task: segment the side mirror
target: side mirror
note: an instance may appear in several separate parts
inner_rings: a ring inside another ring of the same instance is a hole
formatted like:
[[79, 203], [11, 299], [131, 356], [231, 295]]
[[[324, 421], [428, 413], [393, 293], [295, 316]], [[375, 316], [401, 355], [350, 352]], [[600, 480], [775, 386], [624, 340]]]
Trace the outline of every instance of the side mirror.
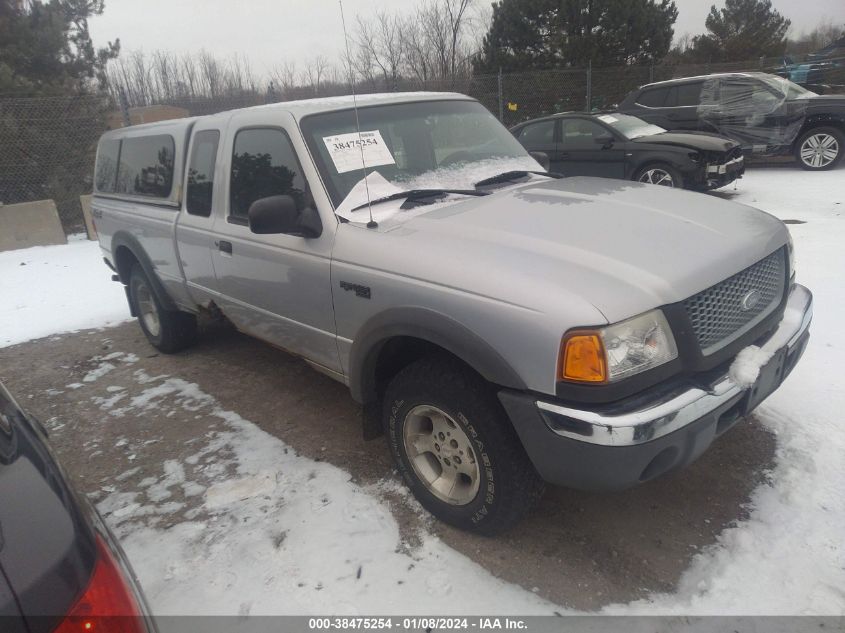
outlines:
[[550, 159], [548, 155], [544, 152], [532, 151], [528, 154], [533, 158], [542, 166], [545, 171], [549, 171], [550, 167]]
[[322, 226], [316, 210], [311, 207], [299, 209], [293, 197], [289, 195], [277, 195], [259, 199], [252, 203], [248, 210], [248, 221], [250, 230], [257, 234], [287, 234], [310, 238], [318, 237], [322, 231]]
[[602, 148], [608, 148], [613, 145], [614, 137], [610, 134], [602, 134], [593, 138], [594, 142], [602, 146]]

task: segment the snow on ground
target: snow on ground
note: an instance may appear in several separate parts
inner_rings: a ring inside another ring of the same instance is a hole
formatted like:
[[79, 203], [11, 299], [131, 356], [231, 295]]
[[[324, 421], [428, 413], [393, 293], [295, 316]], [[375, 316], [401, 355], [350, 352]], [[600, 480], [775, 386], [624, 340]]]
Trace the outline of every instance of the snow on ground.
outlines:
[[[550, 613], [555, 607], [520, 588], [503, 583], [426, 532], [418, 535], [418, 544], [406, 544], [378, 488], [366, 489], [352, 483], [343, 470], [305, 458], [232, 411], [222, 410], [213, 397], [177, 377], [148, 376], [140, 369], [134, 373], [144, 392], [133, 398], [98, 398], [105, 415], [120, 415], [130, 408], [160, 412], [164, 405], [185, 407], [214, 421], [217, 428], [200, 441], [195, 455], [184, 462], [165, 461], [160, 476], [144, 479], [134, 491], [120, 486], [132, 475], [124, 473], [99, 507], [119, 533], [157, 613], [430, 613], [467, 612]], [[809, 174], [793, 168], [756, 169], [720, 196], [761, 208], [783, 219], [805, 222], [790, 226], [796, 244], [798, 279], [814, 292], [816, 301], [812, 337], [804, 358], [787, 382], [756, 413], [778, 437], [776, 462], [769, 481], [754, 491], [749, 518], [722, 532], [716, 545], [697, 555], [676, 592], [604, 609], [607, 613], [845, 614], [845, 553], [842, 534], [845, 521], [845, 426], [841, 422], [845, 393], [841, 377], [841, 355], [845, 349], [845, 283], [845, 169]], [[0, 307], [0, 345], [79, 328], [104, 326], [127, 317], [121, 288], [107, 279], [95, 244], [76, 244], [0, 254], [0, 288], [12, 291], [12, 308]], [[178, 486], [187, 498], [202, 501], [168, 530], [158, 525], [184, 511], [184, 504], [169, 499]], [[106, 365], [130, 360], [104, 357], [86, 385], [108, 380]]]
[[4, 297], [0, 305], [0, 347], [16, 344], [27, 340], [75, 330], [114, 325], [129, 318], [123, 286], [110, 280], [112, 272], [105, 265], [97, 242], [84, 240], [75, 235], [70, 237], [68, 245], [40, 247], [0, 252], [0, 296]]
[[[165, 460], [160, 476], [143, 479], [133, 491], [119, 484], [97, 506], [116, 530], [156, 614], [278, 614], [333, 613], [349, 615], [459, 612], [464, 614], [516, 612], [551, 615], [556, 608], [531, 593], [492, 577], [488, 572], [429, 534], [419, 533], [419, 544], [407, 545], [378, 489], [361, 487], [351, 482], [347, 471], [297, 455], [294, 450], [234, 412], [221, 409], [215, 399], [194, 385], [176, 377], [150, 376], [138, 369], [134, 379], [146, 389], [125, 404], [94, 397], [102, 410], [123, 415], [133, 409], [161, 416], [178, 406], [199, 415], [209, 432], [192, 445], [197, 451], [182, 462]], [[196, 497], [201, 503], [184, 513], [185, 504], [170, 499], [180, 489], [187, 502]], [[176, 516], [179, 522], [165, 530], [157, 525]]]
[[752, 496], [750, 518], [722, 532], [716, 546], [698, 555], [681, 580], [678, 592], [606, 609], [611, 613], [648, 613], [811, 614], [842, 615], [845, 611], [845, 425], [841, 416], [845, 408], [845, 383], [842, 368], [845, 340], [845, 169], [810, 174], [793, 168], [761, 168], [750, 170], [737, 186], [733, 200], [761, 208], [782, 219], [806, 222], [788, 226], [795, 242], [797, 281], [812, 289], [815, 303], [810, 342], [802, 360], [781, 388], [758, 409], [755, 415], [778, 436], [776, 462], [769, 483], [760, 486]]

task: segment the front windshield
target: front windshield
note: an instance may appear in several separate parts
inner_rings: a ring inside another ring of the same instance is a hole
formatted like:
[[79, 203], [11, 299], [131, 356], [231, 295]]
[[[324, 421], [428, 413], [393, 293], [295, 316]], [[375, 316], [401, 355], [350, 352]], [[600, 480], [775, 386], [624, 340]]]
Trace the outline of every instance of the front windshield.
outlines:
[[609, 125], [629, 140], [633, 140], [640, 137], [659, 134], [667, 131], [663, 127], [648, 123], [634, 116], [616, 113], [611, 114], [597, 115], [598, 119]]
[[[476, 181], [510, 170], [542, 170], [539, 165], [489, 111], [477, 102], [466, 100], [445, 100], [441, 101], [426, 101], [359, 108], [358, 115], [368, 174], [376, 172], [393, 185], [405, 190], [431, 188], [471, 189]], [[354, 109], [308, 116], [302, 120], [302, 128], [308, 145], [336, 207], [344, 200], [356, 184], [364, 179]]]
[[785, 78], [774, 75], [764, 75], [761, 80], [782, 95], [786, 95], [786, 100], [801, 99], [809, 98], [817, 94], [799, 85]]

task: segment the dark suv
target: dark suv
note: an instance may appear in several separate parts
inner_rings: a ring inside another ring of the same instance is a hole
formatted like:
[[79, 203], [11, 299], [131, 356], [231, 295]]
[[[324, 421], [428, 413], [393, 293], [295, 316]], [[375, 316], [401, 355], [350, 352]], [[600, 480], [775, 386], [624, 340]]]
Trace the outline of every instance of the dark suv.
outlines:
[[619, 107], [619, 111], [633, 115], [669, 130], [693, 130], [717, 133], [738, 141], [747, 155], [776, 155], [793, 154], [803, 168], [810, 170], [832, 169], [845, 153], [845, 95], [817, 95], [784, 78], [764, 73], [727, 73], [679, 79], [648, 84], [628, 94]]

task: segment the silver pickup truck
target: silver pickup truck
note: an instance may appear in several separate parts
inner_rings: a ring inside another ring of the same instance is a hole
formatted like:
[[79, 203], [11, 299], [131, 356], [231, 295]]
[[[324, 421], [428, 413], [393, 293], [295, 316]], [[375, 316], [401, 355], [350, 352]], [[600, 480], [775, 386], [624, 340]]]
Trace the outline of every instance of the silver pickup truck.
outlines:
[[513, 525], [542, 492], [544, 482], [590, 490], [615, 490], [643, 482], [688, 464], [779, 386], [804, 352], [812, 310], [812, 293], [794, 282], [792, 243], [784, 223], [759, 210], [700, 194], [633, 182], [549, 174], [476, 100], [452, 93], [411, 93], [344, 98], [290, 102], [109, 131], [99, 141], [92, 208], [105, 260], [126, 288], [130, 309], [151, 343], [165, 353], [187, 348], [197, 337], [197, 315], [206, 312], [228, 320], [238, 329], [298, 355], [314, 368], [347, 385], [361, 409], [365, 437], [385, 435], [400, 472], [420, 503], [444, 522], [489, 534]]

